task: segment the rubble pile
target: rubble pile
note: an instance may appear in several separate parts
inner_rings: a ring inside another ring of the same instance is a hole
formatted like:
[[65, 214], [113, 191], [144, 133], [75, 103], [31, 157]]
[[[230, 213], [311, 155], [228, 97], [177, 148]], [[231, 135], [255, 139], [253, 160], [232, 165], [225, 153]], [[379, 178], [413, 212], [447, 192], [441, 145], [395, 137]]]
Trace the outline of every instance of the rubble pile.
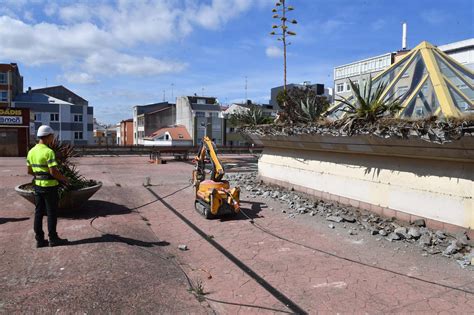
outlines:
[[349, 235], [356, 235], [360, 233], [367, 233], [374, 236], [379, 240], [383, 239], [392, 242], [405, 242], [419, 246], [422, 250], [424, 256], [439, 254], [454, 259], [464, 268], [470, 265], [474, 265], [474, 241], [470, 240], [464, 232], [455, 235], [441, 231], [434, 231], [426, 227], [423, 219], [417, 220], [410, 224], [398, 221], [394, 218], [386, 218], [367, 211], [333, 202], [313, 199], [295, 191], [267, 185], [257, 179], [257, 172], [242, 174], [229, 174], [228, 179], [236, 186], [240, 186], [242, 190], [247, 191], [253, 198], [272, 199], [279, 201], [283, 205], [282, 213], [286, 214], [290, 219], [300, 215], [319, 217], [327, 221], [329, 229], [346, 229]]
[[261, 136], [284, 136], [303, 135], [307, 134], [311, 135], [315, 134], [337, 136], [372, 135], [383, 138], [395, 138], [399, 139], [418, 138], [426, 141], [440, 144], [460, 139], [465, 136], [474, 136], [474, 115], [459, 119], [450, 119], [438, 120], [437, 117], [432, 117], [422, 120], [405, 120], [390, 118], [381, 119], [373, 123], [368, 123], [364, 121], [356, 122], [349, 124], [342, 120], [332, 121], [320, 121], [315, 123], [303, 124], [294, 124], [288, 125], [280, 124], [263, 125], [243, 128], [243, 134], [253, 134]]

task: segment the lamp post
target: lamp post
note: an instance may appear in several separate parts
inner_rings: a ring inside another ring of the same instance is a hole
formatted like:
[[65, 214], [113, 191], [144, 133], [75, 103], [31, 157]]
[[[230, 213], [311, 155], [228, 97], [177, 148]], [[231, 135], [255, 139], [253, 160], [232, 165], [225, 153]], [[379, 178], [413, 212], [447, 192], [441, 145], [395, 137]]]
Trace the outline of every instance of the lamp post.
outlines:
[[[281, 21], [277, 24], [272, 25], [272, 29], [275, 29], [269, 34], [273, 36], [278, 36], [277, 40], [282, 42], [283, 47], [284, 71], [284, 91], [286, 91], [287, 79], [287, 46], [292, 43], [288, 41], [287, 37], [296, 35], [296, 33], [288, 29], [288, 24], [297, 24], [297, 22], [294, 18], [290, 21], [288, 20], [287, 13], [294, 10], [294, 7], [286, 5], [286, 0], [278, 0], [272, 10], [274, 14], [272, 17]], [[281, 31], [277, 31], [277, 29], [281, 29]]]

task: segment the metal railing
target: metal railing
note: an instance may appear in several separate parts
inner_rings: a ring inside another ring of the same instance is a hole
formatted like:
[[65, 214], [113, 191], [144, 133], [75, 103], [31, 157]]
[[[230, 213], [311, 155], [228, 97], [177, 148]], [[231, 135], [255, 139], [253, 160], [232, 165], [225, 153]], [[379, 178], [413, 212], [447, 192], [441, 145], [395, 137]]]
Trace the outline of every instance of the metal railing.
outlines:
[[[198, 146], [146, 146], [136, 145], [130, 146], [108, 145], [87, 145], [79, 146], [77, 145], [73, 147], [75, 152], [78, 156], [97, 155], [158, 155], [163, 156], [165, 155], [186, 157], [191, 156], [198, 151]], [[218, 154], [258, 154], [262, 152], [263, 147], [251, 146], [217, 146]]]

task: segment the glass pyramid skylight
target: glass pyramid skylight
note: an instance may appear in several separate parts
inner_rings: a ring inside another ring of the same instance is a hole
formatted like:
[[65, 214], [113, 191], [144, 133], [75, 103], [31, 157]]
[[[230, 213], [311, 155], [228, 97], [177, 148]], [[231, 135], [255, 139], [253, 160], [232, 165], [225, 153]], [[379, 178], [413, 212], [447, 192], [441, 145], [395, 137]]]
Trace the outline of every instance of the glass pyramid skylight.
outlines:
[[[385, 89], [382, 96], [386, 100], [394, 95], [400, 98], [402, 108], [397, 116], [403, 118], [423, 118], [435, 115], [443, 117], [460, 117], [469, 113], [474, 113], [474, 73], [469, 69], [463, 66], [434, 46], [424, 41], [417, 46], [390, 67], [372, 79], [374, 89], [381, 84], [385, 84]], [[343, 104], [337, 103], [330, 110], [330, 117], [340, 118], [341, 114], [338, 110]]]

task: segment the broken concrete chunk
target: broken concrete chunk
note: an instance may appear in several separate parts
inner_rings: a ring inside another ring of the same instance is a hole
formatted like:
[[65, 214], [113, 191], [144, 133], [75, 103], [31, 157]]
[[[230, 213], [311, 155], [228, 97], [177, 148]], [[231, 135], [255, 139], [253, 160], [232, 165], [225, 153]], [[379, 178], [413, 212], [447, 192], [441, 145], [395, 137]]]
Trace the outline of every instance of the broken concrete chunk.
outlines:
[[308, 211], [306, 207], [300, 207], [297, 209], [298, 213], [303, 214], [307, 212]]
[[184, 251], [188, 250], [188, 249], [187, 245], [181, 244], [179, 246], [178, 244], [178, 249]]
[[399, 236], [400, 235], [394, 232], [390, 233], [387, 237], [387, 240], [392, 241], [396, 241], [401, 239], [401, 237]]
[[425, 220], [423, 219], [418, 219], [414, 221], [411, 223], [415, 226], [420, 227], [425, 227], [426, 225]]
[[416, 239], [420, 238], [421, 234], [421, 233], [418, 228], [412, 227], [410, 227], [408, 231], [408, 235], [415, 239]]
[[419, 240], [419, 244], [423, 246], [430, 246], [432, 242], [432, 238], [431, 235], [427, 234], [423, 234], [420, 238]]
[[332, 229], [336, 228], [335, 227], [333, 224], [329, 224], [328, 227]]
[[350, 216], [342, 216], [343, 220], [346, 222], [352, 223], [356, 222], [356, 219], [354, 217]]
[[456, 241], [452, 241], [450, 245], [443, 251], [443, 255], [450, 256], [448, 255], [452, 255], [458, 252], [460, 248], [457, 246]]
[[437, 237], [442, 240], [446, 238], [446, 236], [443, 231], [438, 230], [435, 234], [436, 236]]
[[382, 236], [386, 236], [387, 234], [387, 232], [383, 229], [382, 229], [378, 231], [378, 234]]
[[394, 232], [396, 234], [402, 239], [408, 238], [407, 237], [407, 229], [404, 227], [399, 227], [395, 229]]
[[339, 223], [343, 221], [344, 219], [342, 217], [336, 216], [328, 216], [326, 219], [326, 220]]

